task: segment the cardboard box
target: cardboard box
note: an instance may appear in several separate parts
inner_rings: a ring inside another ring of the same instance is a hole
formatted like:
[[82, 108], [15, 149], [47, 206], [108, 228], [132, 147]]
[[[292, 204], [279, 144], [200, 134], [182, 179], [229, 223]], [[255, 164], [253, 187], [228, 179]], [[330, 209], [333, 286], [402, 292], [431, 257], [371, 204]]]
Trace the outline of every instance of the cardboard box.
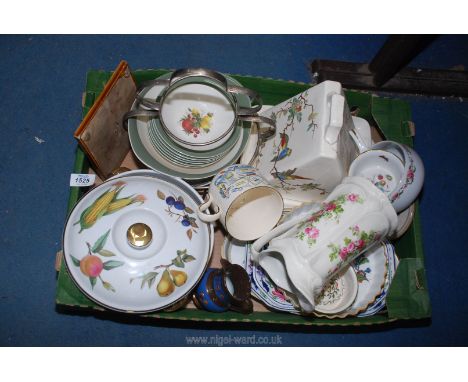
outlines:
[[[244, 315], [235, 312], [213, 313], [196, 309], [191, 302], [183, 309], [172, 312], [161, 311], [143, 316], [150, 320], [182, 320], [215, 322], [262, 323], [271, 324], [317, 326], [348, 326], [385, 324], [399, 320], [422, 319], [431, 317], [431, 308], [425, 272], [419, 212], [419, 208], [416, 203], [415, 217], [409, 230], [394, 243], [400, 262], [394, 279], [388, 293], [386, 310], [370, 317], [349, 317], [342, 319], [334, 319], [305, 317], [284, 313], [272, 312], [259, 303], [255, 303], [254, 314]], [[402, 100], [378, 97], [364, 92], [345, 91], [346, 98], [353, 114], [368, 120], [371, 125], [384, 132], [387, 138], [412, 146], [412, 137], [415, 131], [411, 119], [410, 105]], [[265, 104], [277, 104], [309, 88], [310, 84], [247, 76], [232, 75], [243, 85], [260, 93]], [[76, 309], [98, 315], [102, 314], [104, 309], [85, 297], [72, 281], [63, 261], [57, 267], [56, 305], [62, 310]], [[112, 73], [92, 70], [88, 73], [83, 105], [83, 118], [87, 115], [94, 101], [103, 90]], [[73, 173], [87, 173], [89, 169], [89, 162], [81, 149], [77, 147]], [[137, 83], [155, 78], [167, 72], [167, 70], [138, 70], [131, 73]], [[218, 228], [215, 237], [215, 250], [211, 265], [218, 266], [220, 248], [223, 240], [223, 232]], [[74, 187], [70, 189], [68, 208], [69, 213], [80, 197], [83, 189]], [[133, 168], [140, 166], [130, 151], [124, 160], [123, 165]], [[110, 315], [120, 316], [124, 313], [106, 313], [106, 318]]]

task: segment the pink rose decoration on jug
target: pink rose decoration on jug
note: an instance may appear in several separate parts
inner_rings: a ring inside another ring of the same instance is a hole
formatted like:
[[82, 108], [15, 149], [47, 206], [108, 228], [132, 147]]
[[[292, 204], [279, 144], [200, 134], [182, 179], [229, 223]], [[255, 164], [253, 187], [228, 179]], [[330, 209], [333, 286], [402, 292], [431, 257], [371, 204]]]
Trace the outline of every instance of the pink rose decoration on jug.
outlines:
[[319, 230], [317, 228], [313, 227], [307, 227], [304, 231], [308, 236], [308, 237], [312, 239], [316, 239], [319, 235]]

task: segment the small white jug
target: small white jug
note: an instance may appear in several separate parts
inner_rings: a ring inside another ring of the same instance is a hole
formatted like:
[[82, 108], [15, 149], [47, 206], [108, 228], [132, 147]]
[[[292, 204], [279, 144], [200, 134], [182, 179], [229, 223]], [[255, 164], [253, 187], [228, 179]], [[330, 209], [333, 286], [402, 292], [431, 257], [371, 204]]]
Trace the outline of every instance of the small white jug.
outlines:
[[[305, 217], [301, 215], [275, 228], [252, 245], [252, 259], [258, 263], [279, 287], [295, 295], [303, 312], [309, 313], [315, 310], [315, 300], [325, 284], [359, 255], [371, 246], [393, 232], [397, 225], [397, 215], [388, 198], [367, 179], [358, 177], [347, 177], [332, 192], [323, 203], [312, 205], [310, 213]], [[269, 242], [269, 248], [259, 252]]]

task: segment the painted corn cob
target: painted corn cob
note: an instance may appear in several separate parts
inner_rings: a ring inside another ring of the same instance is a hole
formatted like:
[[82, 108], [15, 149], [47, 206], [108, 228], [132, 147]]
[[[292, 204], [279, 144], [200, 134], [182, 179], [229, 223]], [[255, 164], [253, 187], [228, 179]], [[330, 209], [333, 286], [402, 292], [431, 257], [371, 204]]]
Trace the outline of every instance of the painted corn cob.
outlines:
[[117, 182], [108, 190], [101, 195], [87, 208], [83, 211], [78, 222], [74, 223], [75, 225], [79, 223], [81, 228], [79, 232], [80, 233], [85, 229], [87, 229], [94, 225], [99, 218], [103, 216], [106, 212], [108, 207], [111, 203], [118, 195], [125, 185], [125, 182]]
[[108, 206], [104, 214], [104, 215], [108, 215], [118, 211], [125, 207], [134, 203], [138, 203], [143, 204], [146, 199], [144, 195], [137, 195], [135, 196], [131, 196], [119, 199], [114, 199]]

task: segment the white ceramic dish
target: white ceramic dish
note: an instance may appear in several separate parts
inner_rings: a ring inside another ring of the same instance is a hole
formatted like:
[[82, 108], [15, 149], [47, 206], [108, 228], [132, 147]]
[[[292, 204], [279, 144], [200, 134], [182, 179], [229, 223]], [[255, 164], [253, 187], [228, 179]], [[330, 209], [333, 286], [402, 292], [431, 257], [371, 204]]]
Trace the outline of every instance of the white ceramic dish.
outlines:
[[195, 180], [204, 179], [213, 176], [221, 169], [237, 161], [242, 152], [242, 147], [248, 138], [249, 133], [249, 129], [243, 128], [241, 137], [231, 151], [223, 158], [221, 160], [203, 168], [188, 168], [181, 166], [169, 161], [160, 154], [152, 145], [149, 138], [147, 126], [138, 124], [137, 127], [137, 134], [146, 151], [157, 162], [150, 165], [142, 161], [145, 159], [135, 151], [135, 153], [141, 161], [156, 170], [167, 173], [173, 176], [177, 176], [187, 180]]
[[[187, 183], [181, 179], [170, 176], [153, 170], [147, 169], [140, 169], [138, 170], [133, 170], [116, 175], [108, 179], [109, 180], [117, 179], [122, 177], [139, 176], [144, 176], [153, 177], [157, 179], [165, 179], [166, 177], [170, 177], [171, 181], [176, 185], [182, 189], [200, 206], [204, 201], [198, 192]], [[213, 251], [214, 243], [214, 230], [211, 224], [210, 231], [210, 253], [214, 252]]]
[[349, 176], [358, 176], [366, 178], [370, 181], [380, 190], [388, 196], [398, 187], [399, 183], [404, 176], [404, 166], [401, 160], [395, 155], [389, 152], [382, 150], [371, 149], [360, 154], [351, 164], [349, 170]]
[[353, 262], [352, 266], [356, 273], [359, 287], [359, 292], [354, 302], [346, 312], [346, 315], [355, 315], [366, 310], [377, 298], [381, 293], [383, 289], [387, 275], [388, 269], [388, 264], [387, 257], [385, 253], [386, 242], [382, 242], [362, 255]]
[[391, 141], [383, 141], [377, 143], [372, 146], [372, 149], [377, 149], [389, 151], [401, 159], [404, 165], [404, 175], [400, 182], [399, 186], [395, 191], [391, 193], [389, 197], [397, 213], [399, 213], [408, 208], [415, 200], [418, 196], [423, 186], [425, 175], [424, 165], [419, 155], [410, 147], [406, 145]]
[[234, 129], [234, 132], [224, 144], [216, 149], [204, 151], [195, 151], [183, 148], [173, 142], [162, 127], [160, 121], [156, 118], [154, 118], [149, 121], [149, 135], [154, 137], [156, 143], [170, 153], [170, 156], [177, 156], [184, 160], [184, 162], [205, 162], [220, 158], [226, 155], [227, 152], [231, 150], [240, 137], [241, 133], [239, 128]]
[[149, 132], [149, 137], [156, 151], [167, 160], [181, 167], [186, 168], [201, 168], [209, 166], [213, 164], [222, 159], [223, 155], [219, 155], [219, 156], [208, 159], [195, 159], [197, 158], [189, 159], [184, 157], [178, 154], [166, 146], [159, 136], [156, 129], [151, 129], [152, 125], [157, 121], [151, 120], [149, 123], [150, 127]]
[[[67, 267], [73, 280], [86, 296], [102, 306], [112, 310], [136, 313], [155, 311], [172, 305], [186, 296], [196, 284], [202, 275], [210, 258], [212, 246], [213, 227], [201, 222], [193, 212], [202, 201], [188, 184], [163, 174], [154, 173], [150, 176], [122, 174], [103, 183], [84, 196], [73, 209], [67, 221], [63, 239], [64, 256]], [[148, 246], [140, 249], [132, 247], [126, 237], [128, 230], [135, 223], [144, 223], [152, 231], [152, 239]]]
[[317, 316], [327, 315], [326, 316], [339, 314], [349, 308], [355, 300], [358, 293], [358, 281], [355, 273], [352, 267], [348, 267], [347, 270], [338, 276], [333, 278], [327, 286], [323, 290], [321, 294], [317, 297], [314, 313]]
[[168, 131], [175, 139], [178, 144], [186, 148], [198, 151], [203, 151], [221, 146], [229, 137], [233, 130], [233, 126], [236, 116], [232, 105], [224, 94], [216, 88], [202, 83], [189, 83], [178, 87], [171, 91], [164, 100], [164, 103], [161, 107], [160, 115]]

